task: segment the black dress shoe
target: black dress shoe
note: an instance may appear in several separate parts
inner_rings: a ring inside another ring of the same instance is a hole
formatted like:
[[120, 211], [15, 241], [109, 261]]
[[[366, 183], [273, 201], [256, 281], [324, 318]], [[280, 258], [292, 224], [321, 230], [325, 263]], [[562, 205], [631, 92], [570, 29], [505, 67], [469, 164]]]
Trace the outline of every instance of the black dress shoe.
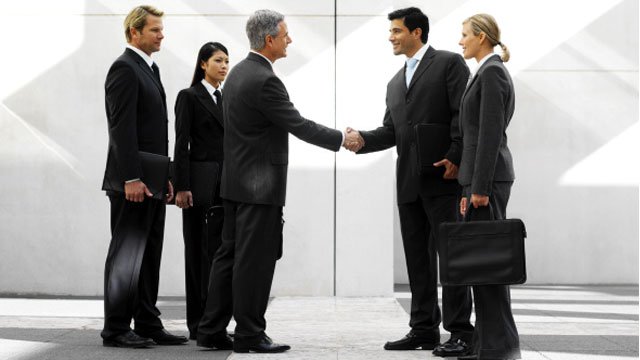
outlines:
[[103, 346], [108, 347], [136, 348], [143, 348], [148, 347], [154, 345], [154, 341], [148, 338], [141, 337], [133, 331], [129, 331], [122, 334], [117, 335], [107, 339], [103, 339]]
[[250, 341], [246, 340], [241, 340], [237, 338], [234, 338], [233, 347], [233, 351], [237, 353], [246, 353], [250, 352], [263, 353], [279, 353], [287, 351], [291, 348], [289, 345], [273, 343], [271, 339], [268, 336], [264, 335], [257, 340]]
[[384, 350], [414, 350], [420, 348], [423, 350], [432, 350], [440, 344], [439, 339], [439, 335], [433, 336], [420, 336], [416, 335], [412, 330], [405, 337], [399, 340], [388, 342], [384, 345]]
[[454, 339], [452, 338], [440, 345], [439, 345], [434, 349], [433, 354], [437, 356], [444, 357], [464, 356], [469, 354], [471, 350], [468, 344], [464, 341], [460, 339]]
[[139, 335], [147, 337], [152, 339], [156, 344], [161, 345], [181, 345], [187, 343], [188, 341], [187, 337], [175, 335], [171, 334], [164, 329], [160, 329], [152, 332], [146, 332], [136, 331]]
[[232, 338], [228, 334], [224, 333], [220, 333], [212, 336], [202, 336], [198, 337], [197, 342], [197, 346], [213, 349], [213, 348], [221, 350], [232, 350], [234, 345]]

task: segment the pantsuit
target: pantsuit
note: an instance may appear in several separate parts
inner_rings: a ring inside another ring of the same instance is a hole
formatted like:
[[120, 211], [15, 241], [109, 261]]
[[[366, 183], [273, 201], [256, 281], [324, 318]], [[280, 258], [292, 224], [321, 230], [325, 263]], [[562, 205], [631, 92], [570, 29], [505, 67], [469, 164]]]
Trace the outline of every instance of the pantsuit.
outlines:
[[[458, 177], [458, 181], [463, 187], [463, 196], [470, 200], [472, 194], [488, 197], [494, 219], [505, 219], [506, 209], [515, 175], [511, 153], [508, 147], [506, 130], [515, 111], [515, 97], [512, 80], [501, 59], [495, 54], [490, 54], [479, 67], [476, 75], [472, 78], [463, 95], [460, 107], [460, 125], [463, 143], [463, 150]], [[473, 347], [479, 359], [509, 359], [520, 358], [518, 333], [511, 309], [509, 286], [499, 285], [473, 286], [476, 316], [476, 324], [473, 340]], [[475, 210], [476, 216], [483, 213], [488, 214], [488, 209], [471, 209], [471, 221]]]
[[[488, 358], [511, 359], [520, 358], [519, 341], [518, 333], [512, 313], [509, 285], [484, 285], [484, 286], [472, 286], [474, 299], [476, 317], [475, 330], [473, 338], [474, 353], [478, 354], [479, 359]], [[506, 219], [506, 208], [513, 182], [493, 182], [491, 191], [490, 204], [494, 220]], [[466, 197], [471, 197], [470, 187], [464, 187], [463, 192]], [[471, 221], [475, 220], [472, 213]], [[478, 220], [486, 220], [482, 218]]]
[[[213, 93], [209, 93], [201, 81], [179, 92], [175, 106], [176, 121], [175, 166], [175, 192], [190, 191], [192, 179], [190, 169], [191, 162], [216, 162], [221, 169], [223, 162], [223, 120], [221, 107], [213, 101]], [[185, 272], [187, 325], [191, 338], [196, 337], [200, 320], [204, 311], [209, 281], [210, 268], [215, 253], [220, 245], [223, 219], [222, 211], [212, 210], [213, 206], [222, 206], [222, 200], [219, 196], [219, 184], [214, 191], [215, 197], [211, 207], [198, 205], [182, 210], [183, 226], [183, 236], [185, 248]], [[215, 176], [217, 185], [220, 181], [220, 170]]]

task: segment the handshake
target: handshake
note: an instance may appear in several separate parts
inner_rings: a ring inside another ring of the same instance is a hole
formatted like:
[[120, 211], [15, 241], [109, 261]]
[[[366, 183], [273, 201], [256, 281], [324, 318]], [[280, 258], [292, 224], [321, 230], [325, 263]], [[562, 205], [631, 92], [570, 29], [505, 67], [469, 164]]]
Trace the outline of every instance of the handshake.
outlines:
[[359, 151], [365, 144], [364, 140], [358, 131], [350, 127], [347, 127], [345, 133], [345, 137], [343, 145], [344, 148], [355, 153]]

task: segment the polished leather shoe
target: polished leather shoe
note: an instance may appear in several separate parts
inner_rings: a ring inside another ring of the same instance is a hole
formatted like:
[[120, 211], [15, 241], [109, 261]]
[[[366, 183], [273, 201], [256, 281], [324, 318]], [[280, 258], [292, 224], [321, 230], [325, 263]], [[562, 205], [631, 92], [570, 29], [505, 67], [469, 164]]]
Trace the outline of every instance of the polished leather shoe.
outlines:
[[447, 357], [462, 356], [467, 355], [471, 352], [469, 345], [464, 341], [460, 339], [454, 339], [452, 338], [442, 344], [437, 346], [433, 351], [433, 355], [443, 357]]
[[138, 334], [142, 336], [147, 337], [153, 340], [156, 344], [161, 345], [179, 345], [187, 343], [188, 341], [187, 337], [183, 336], [175, 335], [171, 334], [164, 329], [154, 331], [150, 332], [143, 332], [137, 331]]
[[233, 351], [237, 353], [246, 353], [250, 352], [263, 353], [279, 353], [287, 351], [291, 348], [289, 345], [273, 343], [271, 339], [268, 336], [264, 335], [256, 341], [241, 340], [237, 338], [234, 338], [233, 347]]
[[117, 335], [107, 339], [103, 339], [103, 346], [108, 347], [136, 348], [143, 348], [148, 347], [154, 345], [154, 341], [148, 338], [142, 337], [132, 331], [127, 332], [122, 334]]
[[221, 333], [213, 336], [204, 337], [206, 336], [200, 336], [197, 340], [197, 346], [213, 349], [213, 348], [221, 350], [233, 350], [233, 340], [227, 333]]
[[435, 336], [420, 336], [416, 335], [413, 331], [410, 331], [405, 337], [399, 340], [385, 343], [384, 348], [386, 350], [414, 350], [420, 348], [423, 350], [432, 350], [440, 344], [439, 339], [439, 335]]

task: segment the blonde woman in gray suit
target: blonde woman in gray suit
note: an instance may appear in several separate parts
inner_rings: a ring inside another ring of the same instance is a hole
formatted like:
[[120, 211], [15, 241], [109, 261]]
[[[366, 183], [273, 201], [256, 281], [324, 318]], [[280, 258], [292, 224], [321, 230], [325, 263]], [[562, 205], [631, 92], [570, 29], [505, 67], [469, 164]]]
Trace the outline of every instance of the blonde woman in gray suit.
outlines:
[[[463, 149], [458, 178], [463, 188], [463, 195], [460, 205], [460, 212], [464, 215], [473, 206], [475, 212], [490, 205], [494, 219], [504, 219], [506, 215], [506, 208], [514, 178], [514, 173], [511, 154], [507, 145], [506, 129], [514, 112], [514, 92], [512, 80], [504, 64], [510, 57], [509, 51], [500, 40], [500, 31], [494, 17], [486, 14], [477, 14], [463, 21], [462, 37], [459, 43], [462, 47], [464, 59], [474, 58], [478, 63], [477, 70], [470, 80], [462, 97], [460, 109], [460, 127], [462, 135]], [[476, 323], [472, 346], [474, 354], [458, 359], [520, 359], [519, 339], [511, 308], [509, 287], [502, 285], [473, 286], [476, 317]], [[503, 52], [501, 57], [493, 52], [496, 46], [500, 46]]]

